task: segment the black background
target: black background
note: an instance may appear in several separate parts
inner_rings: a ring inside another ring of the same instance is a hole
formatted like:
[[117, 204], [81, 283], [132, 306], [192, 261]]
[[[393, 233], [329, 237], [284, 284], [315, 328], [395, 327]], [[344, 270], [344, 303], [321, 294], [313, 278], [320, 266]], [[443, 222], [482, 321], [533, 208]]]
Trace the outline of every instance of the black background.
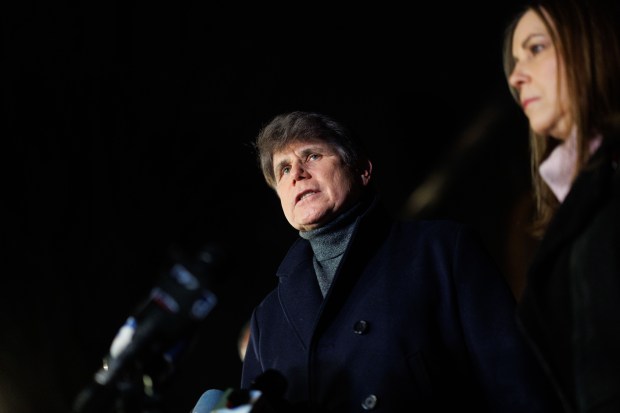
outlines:
[[5, 168], [4, 229], [7, 257], [0, 287], [0, 413], [68, 412], [76, 393], [90, 382], [120, 325], [158, 280], [173, 246], [192, 251], [209, 242], [226, 250], [225, 270], [217, 276], [218, 305], [195, 334], [195, 341], [164, 390], [163, 412], [188, 412], [205, 389], [237, 387], [241, 373], [236, 339], [253, 306], [275, 285], [274, 271], [296, 233], [286, 223], [274, 192], [265, 185], [250, 145], [261, 126], [279, 112], [308, 109], [329, 114], [344, 122], [363, 139], [373, 156], [374, 174], [387, 205], [396, 216], [455, 218], [476, 225], [518, 296], [531, 242], [524, 234], [524, 217], [529, 212], [526, 122], [508, 93], [501, 66], [502, 29], [518, 7], [518, 2], [385, 5], [338, 7], [313, 3], [274, 6], [216, 5], [205, 2], [21, 2], [3, 6], [3, 63]]

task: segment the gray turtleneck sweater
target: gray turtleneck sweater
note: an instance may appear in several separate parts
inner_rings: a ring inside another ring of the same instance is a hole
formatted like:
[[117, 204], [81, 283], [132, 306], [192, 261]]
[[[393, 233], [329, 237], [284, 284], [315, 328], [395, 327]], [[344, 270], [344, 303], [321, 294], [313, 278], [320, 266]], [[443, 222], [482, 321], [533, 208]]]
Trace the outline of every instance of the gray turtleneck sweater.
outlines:
[[322, 227], [307, 231], [300, 231], [299, 234], [304, 239], [308, 240], [314, 253], [313, 262], [316, 275], [323, 297], [325, 297], [332, 283], [333, 279], [342, 257], [350, 241], [355, 228], [357, 224], [357, 219], [360, 215], [363, 203], [358, 203], [346, 212], [338, 217], [333, 221]]

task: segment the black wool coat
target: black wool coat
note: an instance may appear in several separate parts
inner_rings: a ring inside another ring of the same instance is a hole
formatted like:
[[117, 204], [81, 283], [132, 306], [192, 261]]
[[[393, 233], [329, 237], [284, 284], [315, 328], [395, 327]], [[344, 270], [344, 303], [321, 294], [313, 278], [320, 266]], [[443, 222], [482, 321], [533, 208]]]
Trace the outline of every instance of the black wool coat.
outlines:
[[295, 406], [313, 406], [322, 412], [355, 412], [359, 411], [396, 412], [406, 411], [425, 412], [462, 411], [514, 413], [556, 412], [553, 398], [538, 364], [516, 326], [514, 297], [508, 285], [482, 246], [477, 234], [468, 227], [449, 221], [392, 221], [376, 203], [360, 220], [351, 242], [343, 257], [328, 295], [323, 300], [313, 268], [313, 253], [308, 241], [300, 238], [292, 245], [277, 271], [278, 285], [256, 308], [251, 319], [251, 335], [243, 367], [241, 388], [250, 388], [256, 378], [269, 369], [283, 373], [287, 386], [284, 397]]
[[567, 412], [620, 412], [620, 167], [620, 139], [608, 138], [590, 160], [573, 184], [570, 191], [551, 222], [530, 266], [527, 282], [518, 310], [519, 322], [545, 369], [555, 384], [563, 400]]

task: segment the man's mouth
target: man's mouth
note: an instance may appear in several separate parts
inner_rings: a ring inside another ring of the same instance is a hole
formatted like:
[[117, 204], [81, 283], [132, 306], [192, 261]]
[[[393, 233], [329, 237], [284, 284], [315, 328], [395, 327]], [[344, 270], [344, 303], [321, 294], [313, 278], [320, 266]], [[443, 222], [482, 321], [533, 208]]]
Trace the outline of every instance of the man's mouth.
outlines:
[[297, 195], [295, 203], [297, 203], [308, 197], [318, 192], [314, 191], [308, 190], [310, 191], [305, 191]]

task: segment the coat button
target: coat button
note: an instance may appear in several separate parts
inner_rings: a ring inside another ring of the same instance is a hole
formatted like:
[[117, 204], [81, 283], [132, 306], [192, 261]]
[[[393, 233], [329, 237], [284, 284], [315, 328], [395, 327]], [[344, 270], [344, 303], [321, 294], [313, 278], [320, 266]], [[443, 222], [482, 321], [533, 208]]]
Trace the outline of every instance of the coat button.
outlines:
[[363, 320], [359, 320], [354, 324], [353, 329], [354, 333], [360, 335], [364, 334], [368, 332], [369, 325], [367, 321]]
[[377, 397], [373, 394], [369, 394], [364, 400], [361, 405], [364, 410], [374, 410], [377, 404]]

